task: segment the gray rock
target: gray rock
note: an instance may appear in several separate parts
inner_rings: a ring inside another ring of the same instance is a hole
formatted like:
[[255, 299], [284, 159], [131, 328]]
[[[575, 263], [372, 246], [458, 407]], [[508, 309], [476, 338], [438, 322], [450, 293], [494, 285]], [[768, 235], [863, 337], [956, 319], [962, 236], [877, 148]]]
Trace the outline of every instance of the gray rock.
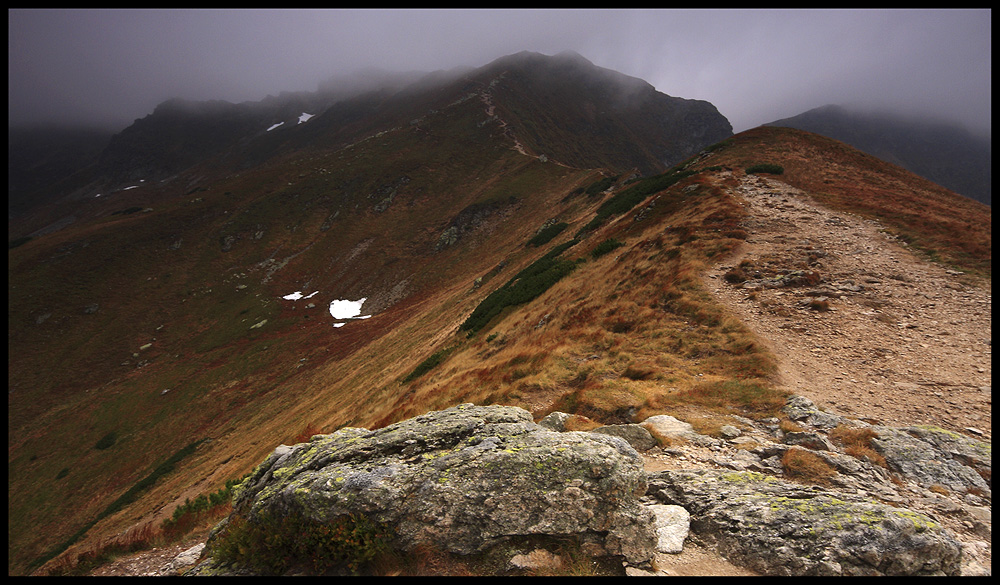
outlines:
[[818, 433], [808, 432], [787, 432], [783, 439], [784, 444], [800, 446], [810, 449], [817, 450], [831, 451], [835, 450], [834, 446], [826, 437]]
[[899, 428], [875, 426], [878, 437], [871, 440], [873, 449], [884, 457], [889, 468], [924, 487], [938, 485], [958, 493], [976, 491], [991, 497], [990, 485], [984, 480], [982, 474], [989, 476], [991, 472], [991, 444], [942, 429], [930, 427], [909, 427]]
[[669, 439], [691, 440], [696, 439], [699, 435], [690, 424], [668, 415], [656, 415], [646, 419], [640, 424], [648, 430], [654, 436], [660, 436]]
[[621, 424], [617, 425], [608, 425], [592, 429], [591, 432], [620, 437], [628, 442], [632, 447], [638, 451], [646, 451], [657, 446], [657, 443], [648, 430], [642, 426], [637, 424]]
[[828, 429], [833, 428], [844, 422], [844, 417], [837, 415], [820, 411], [811, 400], [805, 397], [796, 395], [789, 398], [782, 410], [792, 420], [804, 422], [815, 427]]
[[193, 566], [197, 563], [202, 552], [205, 547], [205, 543], [201, 543], [182, 552], [160, 570], [159, 574], [163, 576], [177, 576], [186, 568]]
[[566, 430], [565, 423], [573, 415], [563, 412], [555, 411], [544, 417], [537, 423], [544, 428], [557, 432], [563, 432]]
[[[346, 428], [329, 435], [315, 435], [308, 443], [279, 447], [239, 486], [234, 495], [232, 518], [237, 517], [251, 523], [293, 515], [320, 522], [349, 514], [362, 515], [391, 527], [391, 547], [405, 552], [426, 543], [458, 555], [481, 552], [512, 537], [558, 535], [602, 538], [604, 551], [636, 565], [651, 560], [656, 542], [652, 513], [638, 501], [647, 488], [641, 457], [624, 439], [590, 432], [554, 433], [534, 423], [529, 412], [515, 407], [493, 406], [480, 407], [466, 404], [412, 418], [377, 430]], [[227, 534], [225, 522], [209, 536], [209, 549]]]
[[740, 436], [741, 432], [738, 428], [731, 425], [723, 425], [720, 429], [720, 433], [723, 438], [731, 440], [736, 438]]
[[690, 515], [683, 507], [675, 505], [654, 504], [647, 507], [653, 512], [657, 538], [656, 551], [663, 553], [676, 554], [682, 552], [684, 542], [689, 532], [690, 524]]
[[649, 479], [649, 494], [664, 503], [681, 505], [691, 513], [691, 531], [711, 544], [729, 561], [765, 575], [790, 576], [819, 575], [956, 575], [960, 573], [961, 545], [935, 521], [919, 513], [815, 487], [807, 487], [752, 472], [696, 471], [671, 470], [652, 474]]

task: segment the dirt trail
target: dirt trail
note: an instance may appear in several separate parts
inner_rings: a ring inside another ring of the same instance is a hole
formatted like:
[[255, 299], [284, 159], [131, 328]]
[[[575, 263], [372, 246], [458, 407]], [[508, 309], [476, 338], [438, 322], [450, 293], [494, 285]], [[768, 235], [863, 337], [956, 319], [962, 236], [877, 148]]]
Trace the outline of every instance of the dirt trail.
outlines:
[[[773, 178], [751, 175], [740, 178], [734, 193], [749, 213], [743, 227], [749, 235], [736, 256], [710, 270], [704, 277], [710, 291], [765, 342], [780, 360], [780, 384], [832, 412], [891, 425], [931, 424], [983, 438], [991, 436], [991, 284], [923, 260], [897, 240], [881, 231], [877, 223], [849, 214], [834, 212], [815, 204], [808, 195]], [[818, 283], [772, 288], [775, 275], [791, 270], [815, 271], [823, 279]], [[738, 284], [727, 281], [726, 273], [740, 266], [748, 280]], [[829, 304], [826, 311], [810, 309], [810, 301]]]
[[[749, 216], [743, 226], [749, 237], [736, 256], [709, 270], [704, 277], [710, 291], [764, 341], [779, 358], [781, 385], [833, 412], [895, 426], [931, 424], [972, 435], [991, 436], [991, 289], [984, 283], [925, 261], [882, 232], [876, 223], [818, 206], [805, 194], [771, 177], [743, 176], [733, 193], [745, 204]], [[664, 574], [682, 576], [746, 576], [754, 573], [728, 563], [713, 551], [690, 542], [679, 555], [657, 555], [657, 566]], [[175, 546], [130, 555], [95, 571], [93, 575], [153, 575], [185, 547]], [[818, 284], [773, 288], [760, 285], [789, 270], [813, 270], [823, 278]], [[717, 466], [704, 461], [712, 457], [703, 453], [701, 458], [645, 457], [649, 471], [683, 467], [704, 468]], [[750, 279], [738, 285], [727, 282], [725, 275], [745, 260], [753, 264], [744, 270]], [[810, 310], [809, 300], [827, 300], [829, 311]], [[988, 550], [975, 558], [988, 567], [991, 559]]]

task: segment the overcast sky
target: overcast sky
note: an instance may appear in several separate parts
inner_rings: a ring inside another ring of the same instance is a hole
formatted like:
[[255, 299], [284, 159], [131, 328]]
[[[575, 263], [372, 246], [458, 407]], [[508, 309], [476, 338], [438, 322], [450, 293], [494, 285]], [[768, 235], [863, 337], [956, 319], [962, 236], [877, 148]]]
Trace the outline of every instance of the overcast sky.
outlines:
[[321, 80], [364, 67], [430, 71], [461, 66], [482, 66], [501, 56], [527, 50], [551, 55], [573, 49], [595, 64], [646, 80], [667, 95], [712, 101], [737, 132], [827, 104], [856, 105], [945, 117], [988, 133], [991, 123], [991, 11], [984, 10], [395, 10], [62, 10], [9, 10], [9, 124], [70, 121], [124, 128], [170, 97], [198, 100], [256, 101], [282, 91], [315, 91]]

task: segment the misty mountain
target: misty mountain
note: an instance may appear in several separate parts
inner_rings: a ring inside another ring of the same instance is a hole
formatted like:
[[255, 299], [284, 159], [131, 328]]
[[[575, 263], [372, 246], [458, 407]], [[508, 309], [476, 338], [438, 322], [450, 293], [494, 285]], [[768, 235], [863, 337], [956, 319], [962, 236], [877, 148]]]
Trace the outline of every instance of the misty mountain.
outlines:
[[[556, 409], [608, 424], [630, 422], [641, 408], [733, 387], [750, 397], [772, 387], [773, 362], [766, 347], [711, 299], [698, 275], [745, 244], [750, 216], [731, 187], [756, 163], [779, 165], [787, 182], [854, 213], [877, 220], [916, 250], [934, 250], [935, 259], [974, 275], [990, 273], [988, 208], [832, 139], [788, 128], [760, 128], [732, 137], [729, 122], [710, 103], [667, 96], [641, 80], [596, 67], [578, 55], [519, 53], [472, 70], [435, 73], [366, 86], [333, 83], [316, 92], [282, 94], [251, 103], [169, 101], [112, 138], [97, 159], [52, 188], [59, 198], [9, 223], [8, 290], [9, 574], [26, 574], [65, 554], [67, 558], [138, 526], [159, 527], [186, 498], [209, 493], [246, 474], [276, 447], [347, 426], [373, 428], [456, 403], [524, 404], [539, 416]], [[800, 250], [780, 268], [799, 271], [815, 250]], [[336, 315], [333, 308], [345, 302], [361, 312], [355, 317]]]
[[826, 105], [792, 117], [774, 121], [766, 125], [790, 127], [817, 133], [840, 141], [918, 174], [956, 192], [986, 204], [991, 205], [991, 139], [979, 137], [956, 125], [893, 114], [856, 112], [837, 105]]
[[710, 102], [667, 96], [643, 80], [596, 66], [577, 53], [566, 52], [550, 57], [528, 51], [502, 58], [487, 66], [477, 79], [483, 83], [488, 78], [501, 79], [495, 98], [500, 115], [507, 114], [516, 133], [534, 150], [567, 164], [583, 167], [615, 166], [620, 167], [636, 166], [644, 174], [659, 172], [694, 154], [704, 147], [732, 135], [732, 127]]
[[75, 192], [75, 197], [93, 196], [147, 182], [167, 180], [198, 164], [206, 178], [253, 167], [273, 157], [302, 149], [337, 148], [382, 130], [414, 123], [429, 111], [437, 110], [489, 87], [494, 119], [502, 119], [528, 150], [569, 165], [585, 168], [604, 167], [637, 168], [644, 174], [660, 172], [708, 145], [733, 134], [731, 125], [711, 103], [664, 95], [644, 81], [596, 66], [576, 53], [564, 53], [553, 57], [525, 52], [498, 59], [484, 67], [427, 73], [372, 70], [327, 79], [316, 92], [287, 92], [255, 102], [232, 103], [220, 100], [201, 102], [173, 99], [161, 103], [155, 110], [112, 137], [86, 179], [38, 201], [46, 201]]
[[28, 127], [24, 128], [8, 128], [8, 216], [20, 214], [34, 206], [50, 202], [54, 192], [51, 187], [69, 178], [80, 170], [96, 163], [113, 135], [111, 131], [89, 128]]

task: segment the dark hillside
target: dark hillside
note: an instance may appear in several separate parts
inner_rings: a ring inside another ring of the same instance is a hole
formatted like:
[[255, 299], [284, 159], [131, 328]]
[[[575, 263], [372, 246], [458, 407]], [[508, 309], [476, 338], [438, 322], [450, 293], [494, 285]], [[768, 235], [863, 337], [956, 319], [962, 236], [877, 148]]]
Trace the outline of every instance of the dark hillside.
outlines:
[[853, 112], [839, 106], [823, 106], [793, 117], [775, 121], [767, 125], [797, 128], [832, 138], [904, 168], [958, 193], [991, 206], [991, 142], [989, 138], [977, 137], [959, 126], [894, 115]]
[[645, 174], [659, 173], [708, 145], [732, 135], [732, 126], [709, 102], [672, 97], [659, 92], [642, 80], [595, 66], [578, 54], [564, 53], [551, 58], [532, 53], [521, 53], [495, 61], [478, 78], [480, 82], [492, 86], [499, 114], [508, 118], [516, 134], [535, 152], [572, 166], [591, 167], [606, 165], [626, 168], [637, 167]]

